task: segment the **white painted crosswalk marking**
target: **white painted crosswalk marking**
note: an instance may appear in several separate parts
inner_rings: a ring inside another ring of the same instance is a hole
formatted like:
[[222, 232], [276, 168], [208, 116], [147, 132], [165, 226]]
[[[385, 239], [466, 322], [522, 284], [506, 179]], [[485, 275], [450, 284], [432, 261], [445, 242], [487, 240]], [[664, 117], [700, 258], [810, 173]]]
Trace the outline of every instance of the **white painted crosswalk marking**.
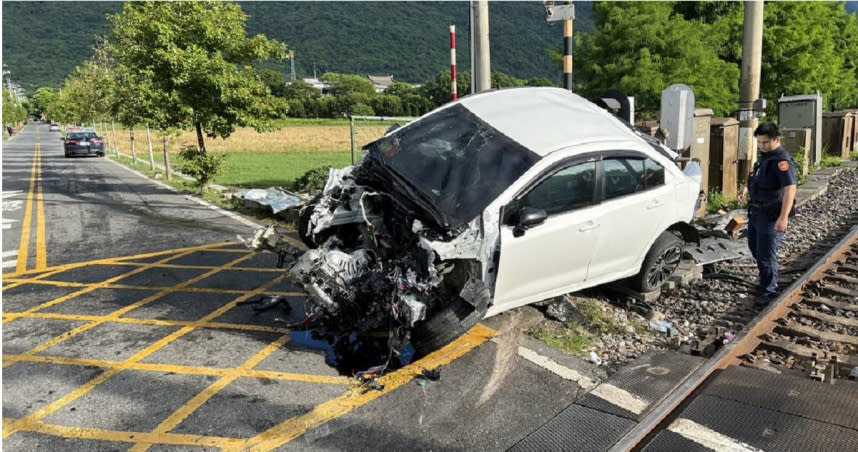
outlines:
[[719, 451], [756, 452], [763, 450], [749, 445], [729, 437], [702, 425], [687, 419], [681, 418], [673, 422], [668, 428], [669, 431], [673, 432], [712, 450]]
[[7, 218], [3, 218], [2, 221], [2, 229], [4, 230], [9, 229], [13, 226], [13, 222], [14, 224], [20, 220], [11, 219]]
[[18, 250], [11, 250], [9, 251], [4, 251], [2, 254], [2, 268], [16, 267], [17, 261]]

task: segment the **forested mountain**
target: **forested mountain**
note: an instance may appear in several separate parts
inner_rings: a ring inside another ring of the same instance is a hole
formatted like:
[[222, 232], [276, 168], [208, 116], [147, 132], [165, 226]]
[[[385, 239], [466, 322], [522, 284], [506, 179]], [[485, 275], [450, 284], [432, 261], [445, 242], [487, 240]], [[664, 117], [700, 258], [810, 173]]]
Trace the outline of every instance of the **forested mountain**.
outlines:
[[[449, 25], [456, 25], [459, 71], [469, 71], [469, 2], [267, 2], [239, 2], [249, 17], [247, 22], [249, 35], [260, 33], [285, 43], [295, 51], [295, 64], [298, 77], [311, 77], [315, 66], [318, 75], [328, 72], [369, 74], [393, 74], [397, 80], [417, 83], [429, 80], [449, 66]], [[121, 12], [122, 2], [53, 2], [3, 1], [3, 62], [11, 72], [14, 79], [30, 90], [43, 86], [58, 87], [75, 66], [89, 59], [98, 36], [107, 32], [108, 23], [104, 14]], [[549, 57], [548, 50], [562, 50], [562, 25], [546, 23], [542, 2], [490, 2], [491, 68], [520, 78], [545, 77], [559, 83], [561, 67]], [[579, 2], [576, 32], [590, 29], [589, 15], [592, 5], [588, 2]], [[267, 67], [289, 74], [289, 62]]]

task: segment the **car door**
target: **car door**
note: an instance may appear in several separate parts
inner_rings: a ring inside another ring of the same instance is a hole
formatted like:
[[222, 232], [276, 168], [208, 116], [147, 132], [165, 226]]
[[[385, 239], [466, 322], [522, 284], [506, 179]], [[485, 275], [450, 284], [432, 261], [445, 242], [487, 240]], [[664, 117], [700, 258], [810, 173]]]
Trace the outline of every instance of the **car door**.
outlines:
[[[530, 302], [565, 292], [567, 288], [582, 284], [586, 279], [590, 258], [597, 242], [598, 229], [592, 219], [592, 211], [596, 197], [596, 157], [584, 161], [578, 160], [559, 165], [524, 191], [505, 207], [500, 229], [500, 257], [494, 297], [494, 310], [503, 310], [526, 304]], [[515, 232], [516, 214], [524, 207], [544, 210], [547, 216], [544, 222], [528, 229], [521, 236]]]
[[627, 152], [613, 155], [606, 155], [600, 162], [601, 202], [597, 221], [600, 225], [600, 232], [590, 264], [589, 279], [594, 283], [606, 282], [637, 273], [640, 262], [655, 238], [666, 228], [673, 209], [673, 189], [665, 184], [665, 168], [643, 154]]

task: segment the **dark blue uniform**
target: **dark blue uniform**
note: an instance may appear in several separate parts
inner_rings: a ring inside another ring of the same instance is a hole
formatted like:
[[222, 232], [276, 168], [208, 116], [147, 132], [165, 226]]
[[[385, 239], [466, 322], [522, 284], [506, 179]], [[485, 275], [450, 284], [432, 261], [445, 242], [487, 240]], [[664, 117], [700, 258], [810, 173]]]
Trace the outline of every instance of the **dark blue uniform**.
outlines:
[[777, 254], [783, 234], [774, 230], [775, 223], [780, 213], [785, 187], [797, 184], [796, 165], [791, 155], [781, 147], [774, 151], [764, 152], [754, 168], [749, 180], [749, 217], [748, 242], [751, 253], [756, 260], [760, 275], [759, 294], [766, 297], [774, 296], [777, 290], [778, 270]]

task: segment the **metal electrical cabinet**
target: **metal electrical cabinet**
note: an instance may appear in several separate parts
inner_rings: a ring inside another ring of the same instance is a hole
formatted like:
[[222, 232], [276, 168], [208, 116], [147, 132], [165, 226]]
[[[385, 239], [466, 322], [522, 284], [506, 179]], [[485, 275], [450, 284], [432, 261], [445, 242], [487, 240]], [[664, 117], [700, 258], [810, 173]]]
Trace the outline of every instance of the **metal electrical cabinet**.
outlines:
[[808, 95], [785, 96], [778, 99], [778, 111], [779, 123], [782, 128], [800, 128], [811, 129], [811, 144], [808, 152], [809, 164], [814, 166], [819, 164], [822, 159], [822, 97], [818, 94]]
[[798, 169], [801, 175], [805, 176], [809, 173], [810, 160], [809, 156], [812, 143], [812, 133], [810, 129], [800, 128], [783, 128], [781, 131], [783, 138], [783, 146], [797, 161], [801, 161], [800, 155], [804, 158], [802, 167]]
[[853, 132], [853, 117], [849, 112], [845, 111], [823, 113], [823, 149], [826, 155], [848, 159], [851, 147], [851, 143]]
[[732, 199], [737, 197], [738, 177], [738, 143], [739, 121], [733, 118], [712, 118], [710, 129], [710, 146], [708, 179], [710, 190], [720, 191], [725, 198]]

